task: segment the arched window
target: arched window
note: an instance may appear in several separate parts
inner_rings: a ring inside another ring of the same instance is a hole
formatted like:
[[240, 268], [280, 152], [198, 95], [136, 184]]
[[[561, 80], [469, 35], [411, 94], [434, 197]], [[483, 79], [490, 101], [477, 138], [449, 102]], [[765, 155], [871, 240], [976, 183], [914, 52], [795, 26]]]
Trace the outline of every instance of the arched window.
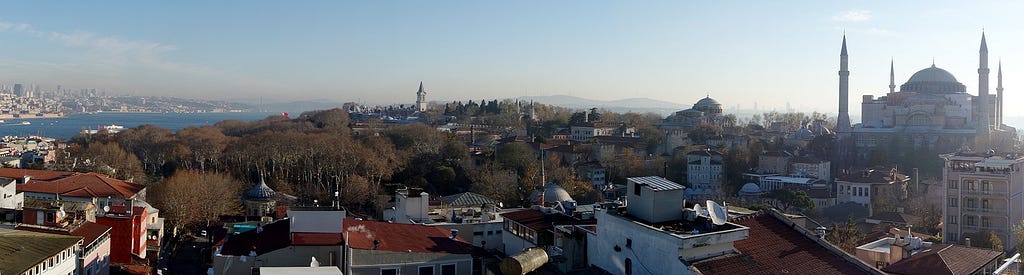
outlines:
[[912, 115], [907, 119], [907, 125], [910, 126], [927, 126], [932, 124], [930, 117], [928, 115], [921, 113], [917, 113]]

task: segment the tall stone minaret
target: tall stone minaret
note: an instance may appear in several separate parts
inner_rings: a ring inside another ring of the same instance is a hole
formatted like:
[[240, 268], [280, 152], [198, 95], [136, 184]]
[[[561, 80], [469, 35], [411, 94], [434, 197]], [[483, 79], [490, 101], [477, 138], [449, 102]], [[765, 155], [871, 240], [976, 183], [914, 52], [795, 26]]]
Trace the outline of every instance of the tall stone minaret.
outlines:
[[890, 83], [889, 85], [890, 93], [894, 93], [895, 91], [895, 86], [896, 88], [894, 77], [894, 60], [891, 60], [890, 69]]
[[423, 82], [421, 80], [418, 91], [416, 94], [417, 96], [416, 105], [416, 109], [421, 112], [426, 111], [427, 107], [427, 102], [425, 98], [426, 94], [426, 93], [423, 86]]
[[850, 131], [851, 125], [848, 111], [849, 91], [848, 89], [849, 81], [848, 58], [845, 33], [842, 42], [842, 47], [840, 57], [839, 84], [839, 114], [837, 120], [837, 132], [842, 133], [846, 133]]
[[996, 117], [997, 117], [995, 125], [996, 125], [997, 129], [1001, 127], [1003, 123], [1003, 117], [1004, 113], [1003, 104], [1003, 87], [1002, 83], [1003, 77], [1002, 78], [1001, 59], [998, 66], [997, 77], [997, 86], [996, 90], [997, 92]]
[[980, 109], [975, 113], [979, 116], [976, 121], [976, 125], [977, 134], [984, 135], [986, 140], [991, 130], [991, 116], [992, 116], [990, 100], [988, 90], [989, 83], [988, 52], [985, 36], [983, 31], [979, 55], [979, 67], [978, 72], [979, 76], [978, 91], [978, 97], [979, 101], [976, 106]]

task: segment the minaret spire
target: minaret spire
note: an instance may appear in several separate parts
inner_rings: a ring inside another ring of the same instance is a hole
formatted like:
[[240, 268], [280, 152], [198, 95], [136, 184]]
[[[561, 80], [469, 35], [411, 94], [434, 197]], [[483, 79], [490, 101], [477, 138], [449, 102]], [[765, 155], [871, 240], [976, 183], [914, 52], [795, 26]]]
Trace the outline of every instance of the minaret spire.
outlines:
[[425, 97], [426, 93], [424, 89], [423, 83], [421, 80], [418, 90], [416, 94], [417, 95], [416, 106], [416, 110], [421, 112], [426, 111], [427, 107], [427, 102]]
[[890, 81], [889, 85], [890, 93], [894, 93], [895, 91], [895, 86], [896, 88], [894, 77], [894, 60], [891, 59], [890, 70]]
[[842, 47], [840, 57], [839, 84], [839, 114], [837, 120], [837, 129], [839, 133], [845, 133], [849, 132], [851, 125], [848, 112], [849, 90], [848, 83], [849, 85], [848, 55], [845, 32], [843, 36]]
[[1003, 76], [1002, 78], [1001, 59], [998, 64], [997, 79], [997, 84], [996, 93], [997, 91], [996, 100], [996, 111], [995, 109], [996, 117], [996, 122], [995, 124], [997, 128], [1001, 127], [1003, 120], [1003, 115], [1004, 111], [1003, 106], [1003, 91], [1004, 89], [1002, 84]]
[[987, 145], [988, 136], [991, 131], [991, 121], [993, 117], [992, 106], [988, 91], [989, 83], [988, 50], [984, 32], [983, 31], [979, 53], [979, 67], [978, 72], [979, 76], [978, 91], [979, 104], [976, 106], [980, 109], [976, 114], [979, 116], [976, 121], [977, 134], [985, 136], [983, 142]]

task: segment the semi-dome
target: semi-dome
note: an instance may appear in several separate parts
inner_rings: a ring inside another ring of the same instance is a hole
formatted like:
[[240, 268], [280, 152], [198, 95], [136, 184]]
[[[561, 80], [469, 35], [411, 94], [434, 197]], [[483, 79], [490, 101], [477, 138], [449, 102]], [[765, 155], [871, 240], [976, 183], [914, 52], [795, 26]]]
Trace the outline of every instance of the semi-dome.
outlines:
[[932, 93], [939, 94], [965, 93], [966, 89], [964, 85], [956, 80], [952, 74], [945, 70], [937, 67], [933, 64], [931, 67], [923, 69], [913, 74], [909, 80], [905, 84], [901, 85], [900, 92], [907, 92]]
[[260, 183], [248, 190], [244, 192], [243, 199], [250, 201], [268, 201], [272, 200], [276, 192], [270, 188], [261, 177]]

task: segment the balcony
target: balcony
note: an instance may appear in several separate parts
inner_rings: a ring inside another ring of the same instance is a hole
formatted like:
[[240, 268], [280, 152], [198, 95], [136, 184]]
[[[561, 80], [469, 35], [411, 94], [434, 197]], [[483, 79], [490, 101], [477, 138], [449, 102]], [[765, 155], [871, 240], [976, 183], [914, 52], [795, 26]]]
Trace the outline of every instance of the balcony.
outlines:
[[962, 208], [964, 212], [969, 212], [987, 214], [1005, 214], [1007, 210], [1003, 209], [993, 208], [973, 207], [969, 206], [965, 206]]
[[966, 195], [979, 196], [992, 197], [996, 197], [1005, 198], [1006, 196], [1006, 192], [1002, 191], [990, 190], [979, 190], [975, 189], [971, 190], [967, 189], [963, 189], [965, 190], [962, 190], [962, 194]]

